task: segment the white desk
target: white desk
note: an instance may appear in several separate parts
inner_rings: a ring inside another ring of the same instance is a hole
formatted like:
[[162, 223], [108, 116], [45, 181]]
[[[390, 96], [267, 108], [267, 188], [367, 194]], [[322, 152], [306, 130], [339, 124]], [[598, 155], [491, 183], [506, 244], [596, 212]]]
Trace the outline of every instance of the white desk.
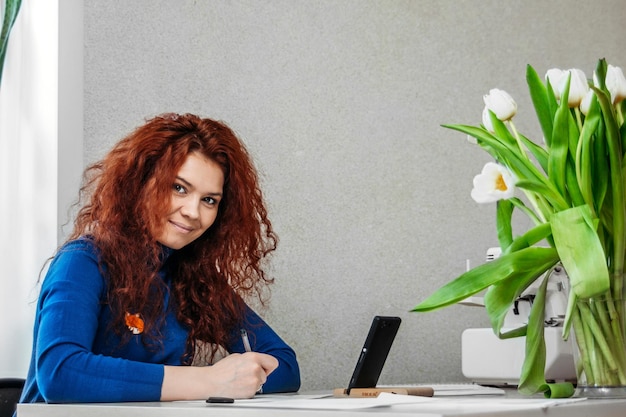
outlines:
[[407, 416], [426, 417], [476, 417], [480, 416], [499, 417], [585, 417], [589, 416], [600, 417], [623, 417], [626, 413], [626, 400], [586, 400], [579, 402], [555, 405], [544, 408], [529, 409], [515, 404], [504, 409], [494, 409], [491, 405], [495, 402], [501, 403], [504, 397], [513, 401], [517, 404], [525, 399], [514, 393], [505, 396], [441, 397], [442, 403], [403, 404], [384, 407], [344, 410], [291, 409], [279, 408], [245, 408], [227, 404], [219, 406], [202, 402], [127, 403], [93, 404], [18, 404], [18, 417], [73, 417], [80, 416], [107, 417], [111, 416], [124, 417], [196, 417], [200, 416], [252, 417], [266, 416], [287, 417], [311, 417], [315, 416], [364, 417], [380, 416], [387, 417]]

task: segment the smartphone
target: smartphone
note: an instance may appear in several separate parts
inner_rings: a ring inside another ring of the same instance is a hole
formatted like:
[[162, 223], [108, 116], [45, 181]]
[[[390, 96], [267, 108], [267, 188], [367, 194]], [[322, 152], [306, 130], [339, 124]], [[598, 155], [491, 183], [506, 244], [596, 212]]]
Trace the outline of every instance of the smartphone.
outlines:
[[399, 328], [401, 321], [400, 317], [379, 316], [375, 316], [373, 320], [349, 384], [347, 391], [348, 395], [351, 388], [375, 388], [387, 357]]

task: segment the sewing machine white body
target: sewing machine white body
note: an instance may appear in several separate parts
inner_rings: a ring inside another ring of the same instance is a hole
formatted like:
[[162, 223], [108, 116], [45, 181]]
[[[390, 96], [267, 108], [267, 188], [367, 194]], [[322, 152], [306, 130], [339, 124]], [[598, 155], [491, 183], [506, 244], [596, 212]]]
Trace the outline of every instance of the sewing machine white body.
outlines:
[[[525, 354], [525, 336], [508, 339], [499, 339], [490, 328], [472, 328], [464, 331], [462, 335], [462, 372], [465, 377], [476, 383], [496, 385], [518, 385]], [[546, 357], [545, 376], [548, 381], [576, 381], [576, 377], [571, 340], [564, 341], [562, 336], [564, 319], [567, 305], [567, 277], [564, 271], [556, 269], [550, 276], [546, 294], [545, 329]], [[535, 293], [543, 277], [542, 277], [522, 294], [511, 311], [507, 315], [504, 322], [503, 331], [519, 328], [526, 324]], [[477, 306], [485, 306], [480, 297], [472, 297], [461, 304]], [[489, 248], [487, 261], [495, 259], [493, 252], [495, 248]]]

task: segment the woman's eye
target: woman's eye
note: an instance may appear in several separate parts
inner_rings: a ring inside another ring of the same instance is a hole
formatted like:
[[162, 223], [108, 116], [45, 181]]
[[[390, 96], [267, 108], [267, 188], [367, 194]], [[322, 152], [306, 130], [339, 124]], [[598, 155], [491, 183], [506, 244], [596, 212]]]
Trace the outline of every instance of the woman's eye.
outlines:
[[180, 194], [184, 194], [186, 191], [184, 187], [182, 185], [178, 184], [174, 184], [173, 187], [174, 191]]
[[217, 204], [217, 200], [211, 197], [206, 197], [202, 200], [206, 203], [210, 205], [214, 205]]

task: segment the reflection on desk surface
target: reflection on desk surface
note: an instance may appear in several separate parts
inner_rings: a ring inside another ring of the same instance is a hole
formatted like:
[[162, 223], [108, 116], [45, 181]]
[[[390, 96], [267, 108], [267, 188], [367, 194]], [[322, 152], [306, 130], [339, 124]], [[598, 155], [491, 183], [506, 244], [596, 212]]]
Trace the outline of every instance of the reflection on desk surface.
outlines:
[[377, 386], [380, 388], [393, 387], [391, 388], [400, 387], [429, 387], [433, 388], [435, 397], [440, 396], [456, 396], [479, 395], [504, 395], [506, 391], [503, 389], [495, 387], [487, 386], [471, 383], [436, 383], [432, 384], [405, 384], [381, 385]]

